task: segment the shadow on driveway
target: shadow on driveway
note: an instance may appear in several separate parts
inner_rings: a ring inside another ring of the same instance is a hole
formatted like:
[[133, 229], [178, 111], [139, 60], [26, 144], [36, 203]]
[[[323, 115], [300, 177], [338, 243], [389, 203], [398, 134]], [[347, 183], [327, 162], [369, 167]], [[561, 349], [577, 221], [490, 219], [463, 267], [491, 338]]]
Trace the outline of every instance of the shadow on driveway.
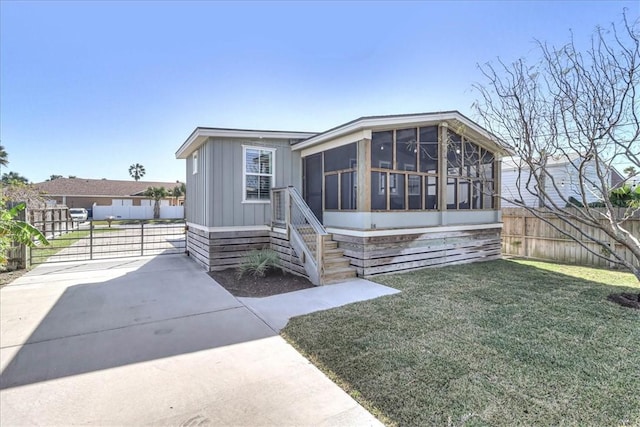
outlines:
[[75, 375], [265, 338], [276, 334], [236, 299], [184, 256], [162, 256], [143, 261], [124, 260], [100, 263], [99, 269], [83, 264], [72, 266], [42, 266], [15, 284], [2, 289], [2, 328], [0, 389], [4, 389]]

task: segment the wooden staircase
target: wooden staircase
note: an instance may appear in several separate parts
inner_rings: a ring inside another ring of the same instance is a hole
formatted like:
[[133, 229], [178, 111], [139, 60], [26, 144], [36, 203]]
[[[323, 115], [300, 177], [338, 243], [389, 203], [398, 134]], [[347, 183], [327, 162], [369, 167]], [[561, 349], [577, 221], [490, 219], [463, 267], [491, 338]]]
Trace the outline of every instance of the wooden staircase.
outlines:
[[338, 243], [333, 241], [332, 237], [318, 220], [295, 187], [290, 187], [271, 188], [271, 213], [272, 229], [276, 227], [286, 229], [286, 237], [291, 248], [296, 254], [313, 285], [322, 285], [347, 280], [356, 277], [356, 269], [350, 266], [350, 260], [344, 256], [344, 251], [338, 248]]
[[330, 234], [324, 242], [323, 261], [323, 279], [324, 284], [334, 283], [354, 278], [356, 278], [356, 269], [350, 265], [350, 260], [344, 256], [344, 250], [338, 248], [338, 243], [331, 238]]
[[[328, 284], [348, 280], [357, 277], [356, 269], [350, 265], [350, 259], [344, 256], [344, 250], [338, 248], [338, 242], [332, 240], [331, 234], [323, 236], [323, 242], [322, 275], [322, 284]], [[304, 241], [311, 250], [315, 252], [316, 241], [315, 236], [305, 233], [305, 228], [299, 227], [298, 228]]]

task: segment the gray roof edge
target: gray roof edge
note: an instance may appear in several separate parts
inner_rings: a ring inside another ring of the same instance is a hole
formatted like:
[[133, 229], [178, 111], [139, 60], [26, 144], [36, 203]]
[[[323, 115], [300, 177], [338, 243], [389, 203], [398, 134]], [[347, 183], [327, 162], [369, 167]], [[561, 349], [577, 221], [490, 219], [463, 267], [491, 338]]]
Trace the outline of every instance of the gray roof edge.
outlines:
[[222, 136], [235, 137], [239, 138], [244, 137], [269, 138], [299, 139], [303, 140], [318, 134], [317, 132], [288, 131], [272, 130], [243, 129], [231, 128], [209, 127], [202, 127], [198, 126], [194, 130], [175, 153], [176, 158], [180, 159], [184, 159], [199, 146], [208, 136], [215, 136], [216, 132]]
[[[393, 115], [364, 116], [328, 130], [317, 135], [315, 135], [294, 145], [294, 150], [298, 150], [313, 146], [331, 139], [339, 137], [350, 132], [355, 132], [363, 129], [369, 124], [373, 126], [385, 125], [384, 120], [387, 119], [391, 122], [387, 124], [399, 125], [402, 123], [393, 123], [394, 120], [408, 119], [414, 119], [418, 121], [433, 119], [448, 120], [457, 120], [470, 125], [470, 128], [480, 135], [493, 143], [501, 154], [508, 153], [500, 143], [498, 138], [489, 131], [457, 110], [420, 113], [413, 113]], [[383, 123], [374, 123], [377, 121]]]
[[[317, 134], [307, 139], [309, 139], [323, 136], [325, 134], [332, 132], [341, 128], [346, 127], [361, 121], [374, 120], [378, 119], [391, 118], [399, 118], [406, 117], [423, 116], [432, 115], [451, 114], [456, 113], [466, 118], [467, 117], [463, 115], [456, 110], [449, 110], [447, 111], [432, 112], [414, 113], [409, 113], [390, 115], [385, 115], [363, 116], [358, 118], [342, 124]], [[307, 140], [303, 140], [298, 142], [294, 145], [305, 142]], [[467, 118], [467, 120], [471, 120]]]

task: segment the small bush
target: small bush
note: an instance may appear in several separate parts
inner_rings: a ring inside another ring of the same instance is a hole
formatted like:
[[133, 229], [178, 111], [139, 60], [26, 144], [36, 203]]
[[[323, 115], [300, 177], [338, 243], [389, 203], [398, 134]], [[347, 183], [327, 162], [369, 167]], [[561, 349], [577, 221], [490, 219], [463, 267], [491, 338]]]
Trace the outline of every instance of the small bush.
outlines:
[[269, 270], [281, 268], [280, 265], [280, 260], [277, 253], [270, 249], [263, 249], [261, 250], [255, 250], [248, 253], [244, 258], [238, 269], [238, 277], [241, 277], [245, 274], [250, 274], [256, 277], [264, 277]]

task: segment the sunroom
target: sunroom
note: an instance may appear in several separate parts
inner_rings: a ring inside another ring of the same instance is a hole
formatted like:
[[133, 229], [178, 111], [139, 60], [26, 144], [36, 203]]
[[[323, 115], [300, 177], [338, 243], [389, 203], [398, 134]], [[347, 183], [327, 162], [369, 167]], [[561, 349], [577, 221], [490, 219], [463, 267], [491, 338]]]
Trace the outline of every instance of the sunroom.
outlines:
[[499, 165], [502, 150], [485, 130], [458, 112], [449, 112], [391, 116], [364, 117], [294, 144], [292, 150], [300, 153], [302, 161], [302, 197], [320, 223], [338, 244], [361, 276], [428, 266], [497, 258], [500, 254], [500, 232]]

